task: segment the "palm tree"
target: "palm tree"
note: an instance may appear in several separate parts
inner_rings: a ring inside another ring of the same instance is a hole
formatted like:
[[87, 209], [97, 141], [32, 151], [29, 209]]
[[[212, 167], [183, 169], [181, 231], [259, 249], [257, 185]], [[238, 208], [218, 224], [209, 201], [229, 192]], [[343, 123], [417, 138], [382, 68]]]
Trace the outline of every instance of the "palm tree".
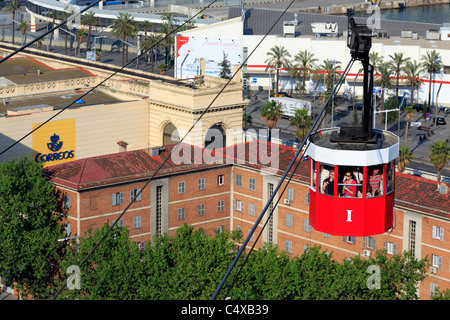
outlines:
[[113, 20], [112, 29], [112, 34], [117, 37], [122, 37], [123, 41], [122, 60], [122, 66], [126, 65], [125, 64], [125, 56], [128, 56], [128, 46], [126, 43], [130, 37], [135, 37], [138, 31], [136, 23], [129, 13], [123, 12], [119, 12], [119, 16]]
[[276, 68], [276, 94], [278, 94], [279, 73], [281, 68], [290, 69], [290, 61], [286, 58], [290, 58], [290, 53], [283, 47], [285, 46], [273, 46], [266, 55], [270, 57], [269, 58], [265, 60], [266, 66], [265, 71], [267, 72], [269, 68], [273, 67]]
[[[392, 71], [391, 68], [390, 64], [385, 62], [383, 62], [378, 65], [378, 73], [375, 79], [375, 83], [376, 83], [381, 86], [381, 110], [384, 110], [384, 104], [385, 90], [386, 88], [390, 89], [392, 86], [390, 75]], [[380, 121], [382, 121], [382, 119], [380, 116]]]
[[432, 79], [436, 71], [439, 70], [442, 66], [442, 58], [438, 52], [437, 53], [436, 50], [428, 51], [427, 51], [425, 55], [422, 55], [421, 59], [423, 60], [423, 68], [429, 72], [429, 87], [428, 104], [431, 108], [431, 91]]
[[412, 153], [406, 145], [404, 146], [400, 146], [399, 151], [399, 159], [397, 167], [397, 169], [399, 172], [403, 172], [409, 164], [413, 157]]
[[309, 131], [313, 123], [313, 119], [312, 116], [308, 115], [308, 110], [302, 109], [297, 109], [294, 115], [290, 119], [290, 125], [294, 125], [298, 128], [295, 133], [300, 141], [301, 143]]
[[396, 53], [393, 55], [388, 55], [391, 59], [390, 63], [393, 70], [396, 76], [396, 97], [398, 97], [399, 85], [399, 80], [404, 70], [405, 63], [411, 59], [409, 58], [405, 58], [402, 53]]
[[147, 31], [148, 31], [152, 28], [152, 24], [149, 20], [145, 20], [141, 22], [140, 25], [143, 28], [144, 32], [144, 37], [147, 37]]
[[[49, 17], [53, 18], [50, 24], [50, 29], [52, 29], [54, 27], [56, 19], [57, 19], [59, 15], [59, 11], [51, 9]], [[49, 43], [48, 48], [48, 50], [51, 50], [52, 42], [54, 34], [54, 32], [53, 31], [50, 35]], [[48, 24], [48, 21], [47, 22]]]
[[278, 104], [276, 101], [272, 100], [273, 101], [269, 101], [261, 106], [260, 111], [261, 117], [266, 119], [267, 126], [268, 130], [268, 140], [270, 143], [271, 139], [271, 130], [276, 126], [278, 119], [280, 119], [283, 113], [281, 109], [281, 104]]
[[153, 72], [154, 62], [154, 57], [155, 49], [159, 48], [161, 46], [162, 38], [163, 40], [162, 35], [156, 34], [151, 34], [149, 38], [145, 39], [141, 45], [143, 50], [146, 54], [145, 62], [147, 65], [148, 58], [146, 57], [150, 56], [151, 72]]
[[80, 29], [76, 31], [76, 38], [78, 46], [78, 57], [80, 57], [81, 53], [81, 44], [84, 40], [85, 38], [85, 34], [84, 30]]
[[86, 50], [89, 51], [91, 47], [91, 40], [90, 42], [91, 37], [92, 27], [95, 27], [99, 25], [99, 19], [95, 17], [95, 13], [93, 11], [89, 11], [87, 14], [82, 16], [81, 20], [81, 24], [88, 27], [88, 32], [87, 39]]
[[[74, 10], [67, 6], [62, 13], [61, 19], [63, 20], [67, 20], [68, 18], [74, 14]], [[65, 43], [65, 55], [67, 55], [67, 49], [68, 31], [68, 27], [66, 22], [62, 27], [65, 32], [64, 31]], [[71, 51], [72, 49], [72, 40], [71, 42]]]
[[21, 30], [22, 38], [22, 45], [24, 44], [25, 40], [25, 35], [28, 29], [28, 23], [26, 21], [22, 21], [19, 26], [20, 32]]
[[405, 117], [407, 124], [406, 122], [405, 140], [405, 147], [407, 144], [407, 139], [408, 131], [410, 124], [412, 120], [412, 116], [415, 111], [413, 107], [411, 106], [406, 106], [404, 110], [405, 110], [406, 115]]
[[165, 49], [166, 59], [166, 64], [169, 65], [171, 58], [171, 50], [174, 39], [174, 38], [172, 34], [175, 29], [173, 25], [175, 24], [173, 23], [178, 21], [173, 13], [166, 13], [162, 15], [162, 20], [167, 21], [165, 22], [160, 24], [160, 32], [164, 34]]
[[310, 77], [310, 76], [313, 71], [315, 62], [319, 60], [314, 57], [314, 53], [309, 52], [306, 50], [301, 51], [295, 55], [291, 72], [291, 76], [294, 77], [298, 76], [302, 81], [302, 93], [305, 94], [305, 89], [306, 79]]
[[374, 73], [375, 74], [379, 73], [379, 69], [378, 68], [381, 63], [383, 63], [383, 58], [378, 52], [374, 52], [374, 51], [369, 54], [369, 60], [373, 67]]
[[8, 4], [5, 9], [6, 12], [11, 12], [12, 14], [12, 44], [15, 44], [15, 12], [20, 8], [20, 4], [19, 0], [11, 0]]
[[450, 158], [450, 148], [445, 141], [436, 141], [436, 142], [432, 144], [429, 148], [430, 148], [431, 152], [429, 156], [431, 162], [435, 167], [437, 171], [437, 180], [440, 184], [441, 178], [441, 172], [444, 167], [446, 167], [448, 162]]
[[[339, 77], [336, 73], [337, 70], [340, 70], [340, 66], [337, 65], [331, 60], [328, 59], [323, 61], [323, 63], [320, 67], [322, 71], [324, 74], [324, 78], [326, 86], [326, 91], [324, 96], [324, 100], [328, 99], [328, 98], [331, 93], [333, 89], [334, 84], [338, 81]], [[333, 111], [332, 108], [326, 107], [326, 112], [327, 118], [328, 118], [331, 113], [332, 116]], [[334, 97], [330, 100], [333, 105], [336, 101], [337, 97], [335, 94]], [[326, 123], [330, 120], [327, 119]]]
[[243, 125], [245, 132], [248, 128], [248, 127], [252, 125], [253, 124], [253, 120], [252, 115], [248, 114], [244, 112], [243, 113]]
[[422, 82], [420, 78], [420, 73], [424, 70], [422, 64], [418, 63], [415, 59], [412, 63], [411, 61], [406, 62], [405, 71], [405, 75], [411, 87], [410, 102], [412, 104], [413, 104], [414, 98], [414, 92], [416, 88], [419, 89], [419, 88], [422, 84]]

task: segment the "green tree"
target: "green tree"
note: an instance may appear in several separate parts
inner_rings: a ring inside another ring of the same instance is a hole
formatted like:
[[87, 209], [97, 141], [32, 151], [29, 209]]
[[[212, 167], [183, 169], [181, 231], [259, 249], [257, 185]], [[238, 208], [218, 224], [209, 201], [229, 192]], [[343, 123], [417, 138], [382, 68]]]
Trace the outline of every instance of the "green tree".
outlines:
[[413, 159], [413, 155], [412, 153], [406, 145], [404, 146], [400, 146], [399, 151], [399, 158], [398, 162], [397, 169], [399, 172], [403, 172], [409, 164], [412, 159]]
[[[428, 51], [421, 57], [424, 69], [428, 71], [429, 75], [429, 85], [428, 104], [431, 108], [432, 106], [431, 98], [432, 90], [432, 80], [437, 70], [438, 72], [442, 66], [442, 58], [440, 54], [435, 50], [431, 50], [433, 51]], [[437, 118], [435, 121], [435, 125], [437, 125], [436, 120], [437, 122]], [[436, 114], [437, 112], [437, 105], [436, 107]]]
[[81, 19], [81, 24], [88, 27], [87, 41], [86, 45], [86, 49], [88, 52], [91, 48], [91, 37], [92, 27], [96, 27], [100, 24], [99, 20], [96, 16], [95, 18], [95, 14], [92, 10], [83, 15]]
[[82, 29], [80, 29], [76, 31], [76, 39], [78, 47], [78, 57], [82, 56], [81, 55], [81, 45], [85, 38], [85, 31]]
[[394, 53], [394, 55], [388, 55], [391, 59], [390, 63], [392, 69], [396, 76], [396, 80], [395, 84], [396, 92], [395, 96], [398, 97], [399, 85], [399, 81], [404, 71], [404, 69], [406, 62], [410, 60], [410, 58], [405, 58], [403, 53]]
[[[65, 287], [57, 299], [118, 300], [129, 300], [140, 299], [138, 294], [140, 283], [144, 276], [141, 261], [142, 255], [135, 241], [130, 240], [128, 229], [116, 226], [107, 235], [107, 231], [110, 226], [106, 224], [95, 230], [89, 229], [83, 237], [79, 239], [79, 244], [72, 243], [71, 249], [66, 255], [66, 259], [62, 265], [63, 272], [71, 265], [80, 267], [80, 289], [76, 289], [70, 290]], [[83, 265], [79, 265], [88, 255], [90, 256]], [[100, 240], [105, 234], [106, 236], [100, 243]], [[93, 250], [98, 243], [100, 244]]]
[[25, 157], [0, 164], [0, 274], [10, 281], [11, 286], [17, 289], [23, 299], [33, 298], [42, 299], [55, 288], [54, 278], [59, 274], [58, 266], [60, 262], [62, 245], [58, 240], [65, 237], [63, 229], [59, 223], [59, 216], [55, 215], [60, 205], [52, 184], [43, 177], [41, 165], [34, 162], [31, 158]]
[[253, 124], [253, 120], [252, 115], [248, 114], [244, 112], [243, 113], [243, 129], [246, 131], [250, 125], [251, 126]]
[[442, 141], [437, 141], [431, 145], [430, 146], [431, 153], [429, 155], [430, 160], [433, 165], [434, 165], [437, 172], [437, 180], [440, 184], [441, 178], [441, 171], [446, 167], [448, 162], [450, 158], [450, 148], [447, 143], [448, 142]]
[[221, 68], [220, 69], [219, 77], [225, 79], [230, 79], [232, 74], [230, 61], [227, 58], [228, 56], [229, 55], [224, 52], [223, 53], [223, 57], [222, 61], [217, 65]]
[[125, 64], [125, 60], [128, 60], [128, 46], [126, 43], [129, 39], [134, 37], [137, 35], [138, 29], [137, 25], [134, 19], [132, 18], [130, 13], [123, 12], [119, 12], [119, 16], [113, 20], [112, 29], [112, 34], [117, 37], [121, 37], [123, 42], [122, 43], [122, 66], [126, 65]]
[[414, 93], [415, 89], [419, 89], [422, 84], [422, 82], [420, 78], [420, 74], [423, 70], [423, 66], [415, 60], [413, 62], [409, 61], [406, 62], [405, 68], [405, 72], [406, 78], [411, 86], [410, 103], [413, 104], [414, 98]]
[[147, 66], [148, 57], [150, 57], [151, 72], [153, 72], [154, 68], [154, 55], [157, 49], [161, 47], [162, 37], [162, 35], [156, 34], [151, 34], [148, 38], [144, 40], [142, 44], [142, 48], [144, 51], [146, 56], [145, 61], [145, 62]]
[[297, 129], [295, 133], [301, 143], [309, 131], [313, 123], [313, 119], [312, 116], [308, 115], [308, 110], [302, 109], [297, 109], [294, 115], [295, 116], [291, 116], [290, 121], [290, 125], [293, 125], [297, 127]]
[[165, 64], [169, 65], [171, 60], [172, 52], [171, 54], [172, 45], [174, 42], [174, 38], [173, 33], [176, 28], [173, 24], [179, 21], [175, 18], [175, 14], [168, 12], [169, 13], [164, 13], [162, 16], [162, 20], [166, 22], [160, 24], [160, 32], [163, 33], [164, 37], [165, 51], [166, 59]]
[[28, 30], [28, 23], [26, 21], [22, 21], [19, 26], [20, 32], [21, 30], [22, 38], [22, 46], [25, 42], [25, 35]]
[[260, 111], [261, 117], [266, 119], [266, 122], [268, 130], [268, 140], [270, 143], [271, 139], [271, 130], [276, 126], [278, 119], [280, 119], [283, 114], [282, 107], [281, 109], [281, 104], [277, 103], [275, 100], [271, 100], [264, 104], [260, 107]]
[[372, 51], [369, 55], [370, 64], [373, 66], [374, 73], [376, 76], [379, 72], [379, 66], [382, 62], [383, 64], [383, 58], [378, 52]]
[[390, 76], [392, 72], [392, 71], [389, 64], [387, 63], [379, 63], [378, 66], [378, 73], [376, 77], [375, 78], [375, 83], [381, 86], [381, 110], [384, 110], [385, 90], [386, 88], [389, 89], [392, 87]]
[[284, 46], [277, 46], [277, 45], [269, 49], [267, 53], [268, 58], [265, 60], [266, 66], [265, 70], [266, 72], [271, 68], [276, 68], [276, 94], [278, 94], [279, 74], [281, 69], [284, 68], [290, 70], [291, 66], [290, 62], [288, 58], [290, 58], [290, 53], [286, 50]]
[[302, 93], [305, 94], [306, 85], [306, 81], [311, 75], [314, 69], [315, 63], [319, 60], [313, 56], [315, 54], [305, 50], [299, 52], [294, 56], [293, 65], [291, 68], [291, 76], [300, 78], [302, 82]]
[[11, 12], [12, 16], [12, 43], [15, 44], [15, 13], [20, 7], [20, 1], [18, 0], [10, 0], [5, 8], [6, 13], [7, 12]]

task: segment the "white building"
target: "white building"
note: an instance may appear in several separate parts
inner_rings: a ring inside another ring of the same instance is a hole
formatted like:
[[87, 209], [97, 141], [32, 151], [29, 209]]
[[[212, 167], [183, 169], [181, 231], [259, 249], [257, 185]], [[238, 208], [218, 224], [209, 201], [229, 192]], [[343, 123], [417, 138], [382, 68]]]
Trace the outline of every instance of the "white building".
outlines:
[[[335, 60], [342, 73], [351, 59], [350, 52], [347, 46], [347, 17], [300, 13], [286, 13], [273, 30], [266, 37], [265, 34], [282, 12], [276, 11], [251, 9], [244, 20], [240, 15], [240, 8], [235, 8], [234, 13], [234, 18], [211, 25], [189, 30], [178, 34], [182, 36], [208, 39], [210, 41], [220, 39], [233, 40], [242, 44], [242, 61], [244, 65], [242, 71], [250, 76], [250, 85], [253, 90], [269, 89], [276, 70], [266, 70], [267, 52], [274, 46], [283, 46], [289, 52], [291, 60], [300, 51], [309, 50], [318, 60], [317, 64], [323, 64], [323, 60]], [[427, 37], [429, 30], [439, 30], [441, 26], [436, 24], [430, 24], [394, 21], [381, 21], [380, 38], [374, 37], [371, 52], [378, 52], [385, 62], [390, 60], [389, 56], [400, 52], [413, 61], [421, 62], [421, 58], [427, 51], [435, 50], [441, 55], [444, 68], [435, 75], [432, 88], [433, 101], [438, 100], [438, 105], [450, 106], [450, 41], [436, 40]], [[362, 72], [358, 73], [362, 65], [356, 61], [347, 75], [345, 83], [341, 88], [341, 93], [353, 91], [359, 98], [362, 94]], [[313, 22], [335, 22], [339, 24], [339, 33], [335, 36], [318, 37], [313, 34], [311, 26]], [[285, 69], [280, 71], [279, 91], [292, 92], [299, 83], [298, 79], [293, 80]], [[429, 75], [424, 72], [421, 76], [423, 83], [419, 90], [418, 98], [420, 102], [428, 100], [429, 80]], [[283, 34], [283, 24], [287, 20], [295, 23], [295, 34]], [[411, 90], [406, 81], [401, 81], [399, 94], [409, 98]], [[316, 84], [311, 80], [306, 85], [306, 89], [313, 93]], [[209, 58], [206, 46], [202, 52], [205, 59]], [[321, 84], [316, 89], [318, 93], [325, 89]], [[233, 16], [233, 8], [230, 8], [229, 17]], [[388, 95], [395, 91], [386, 89]], [[410, 29], [412, 32], [403, 32]], [[417, 90], [414, 97], [417, 99]], [[182, 55], [177, 59], [183, 59]]]

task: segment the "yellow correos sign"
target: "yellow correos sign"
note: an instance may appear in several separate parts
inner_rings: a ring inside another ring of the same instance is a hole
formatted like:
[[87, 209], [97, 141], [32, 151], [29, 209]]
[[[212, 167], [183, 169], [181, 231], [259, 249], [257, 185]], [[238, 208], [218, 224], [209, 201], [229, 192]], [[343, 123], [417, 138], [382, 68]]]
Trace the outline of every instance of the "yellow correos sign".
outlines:
[[[76, 142], [75, 125], [75, 119], [69, 119], [65, 120], [51, 121], [41, 127], [32, 134], [33, 156], [35, 161], [44, 163], [44, 166], [49, 166], [71, 161], [75, 159]], [[36, 123], [32, 125], [33, 130], [38, 127], [41, 123]]]

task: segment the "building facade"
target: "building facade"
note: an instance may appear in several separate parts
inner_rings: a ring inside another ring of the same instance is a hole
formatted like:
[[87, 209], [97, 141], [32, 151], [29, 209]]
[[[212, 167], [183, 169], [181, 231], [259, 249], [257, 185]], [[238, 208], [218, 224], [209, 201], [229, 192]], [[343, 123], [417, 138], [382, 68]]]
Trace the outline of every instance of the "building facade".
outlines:
[[[438, 287], [442, 290], [450, 287], [450, 258], [449, 245], [445, 230], [450, 228], [449, 197], [447, 193], [436, 191], [438, 182], [397, 172], [395, 183], [394, 228], [385, 233], [367, 237], [335, 236], [314, 230], [309, 223], [309, 161], [302, 160], [286, 188], [284, 181], [274, 196], [272, 204], [268, 203], [296, 151], [290, 147], [278, 145], [278, 167], [264, 170], [271, 166], [264, 163], [259, 155], [255, 161], [252, 155], [268, 149], [267, 141], [254, 141], [227, 148], [223, 161], [206, 162], [207, 150], [189, 146], [191, 162], [180, 165], [172, 146], [167, 146], [163, 149], [138, 150], [73, 161], [47, 168], [50, 179], [66, 198], [66, 217], [68, 236], [81, 235], [89, 228], [95, 228], [119, 219], [118, 223], [129, 228], [131, 238], [143, 247], [156, 234], [174, 234], [179, 227], [186, 223], [212, 234], [216, 231], [240, 229], [246, 239], [266, 204], [267, 211], [247, 245], [260, 248], [264, 242], [276, 244], [290, 255], [301, 255], [307, 247], [320, 245], [321, 249], [332, 253], [335, 260], [340, 260], [357, 255], [364, 257], [374, 255], [376, 250], [384, 249], [392, 255], [411, 249], [416, 258], [428, 258], [431, 264], [427, 277], [418, 288], [421, 299], [430, 299], [433, 291]], [[167, 157], [169, 158], [156, 175], [151, 176]], [[120, 218], [125, 209], [136, 196], [136, 200]]]

